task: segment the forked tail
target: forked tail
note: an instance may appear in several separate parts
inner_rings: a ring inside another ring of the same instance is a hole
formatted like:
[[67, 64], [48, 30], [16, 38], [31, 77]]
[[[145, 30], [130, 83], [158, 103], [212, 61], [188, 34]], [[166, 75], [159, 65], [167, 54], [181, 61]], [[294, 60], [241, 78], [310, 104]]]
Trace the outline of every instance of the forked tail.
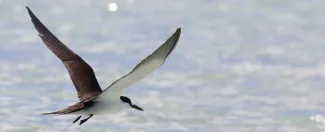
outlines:
[[60, 111], [56, 111], [54, 112], [42, 113], [40, 114], [43, 115], [47, 115], [58, 114], [62, 113]]
[[[58, 111], [46, 113], [42, 113], [42, 115], [49, 115], [53, 114], [60, 115], [68, 114], [82, 110], [85, 108], [85, 104], [88, 104], [83, 102], [79, 102], [73, 105], [68, 107], [68, 108]], [[90, 103], [94, 103], [92, 102], [87, 102]]]

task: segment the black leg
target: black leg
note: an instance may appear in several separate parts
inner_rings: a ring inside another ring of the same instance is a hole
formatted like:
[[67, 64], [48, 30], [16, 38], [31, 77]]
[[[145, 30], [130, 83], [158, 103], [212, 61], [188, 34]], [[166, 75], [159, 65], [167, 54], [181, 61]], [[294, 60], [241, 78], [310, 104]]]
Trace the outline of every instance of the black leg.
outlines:
[[82, 116], [78, 116], [73, 122], [74, 123], [78, 121], [81, 117]]
[[93, 116], [93, 114], [89, 114], [91, 115], [87, 118], [82, 120], [81, 119], [79, 125], [82, 125], [84, 123]]

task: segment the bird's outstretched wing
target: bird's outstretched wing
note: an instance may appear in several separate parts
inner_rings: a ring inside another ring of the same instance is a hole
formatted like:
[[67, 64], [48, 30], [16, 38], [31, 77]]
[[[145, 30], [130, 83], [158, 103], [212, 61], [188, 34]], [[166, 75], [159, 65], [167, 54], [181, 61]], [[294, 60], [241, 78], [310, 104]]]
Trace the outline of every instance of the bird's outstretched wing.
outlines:
[[99, 95], [102, 91], [98, 83], [93, 70], [84, 60], [71, 50], [65, 45], [54, 35], [48, 30], [34, 14], [28, 7], [26, 7], [28, 11], [29, 15], [34, 26], [38, 32], [39, 37], [41, 38], [46, 46], [62, 61], [65, 66], [76, 89], [78, 94], [78, 96], [81, 101], [86, 100], [95, 96]]
[[125, 88], [129, 87], [129, 86], [145, 77], [154, 71], [163, 64], [176, 46], [179, 39], [181, 33], [181, 29], [179, 27], [174, 34], [163, 44], [150, 55], [143, 60], [133, 68], [133, 70], [119, 79], [112, 83], [109, 87], [105, 89], [101, 95], [96, 99], [101, 100], [107, 100], [116, 98], [120, 96]]

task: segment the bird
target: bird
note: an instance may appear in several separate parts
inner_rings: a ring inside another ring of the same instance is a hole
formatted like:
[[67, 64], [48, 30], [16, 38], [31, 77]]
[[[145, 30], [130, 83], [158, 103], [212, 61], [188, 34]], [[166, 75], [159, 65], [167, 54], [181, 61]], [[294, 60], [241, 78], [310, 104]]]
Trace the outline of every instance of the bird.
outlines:
[[[122, 95], [125, 89], [129, 87], [136, 82], [144, 78], [153, 72], [159, 67], [164, 64], [167, 59], [175, 48], [179, 40], [181, 32], [181, 27], [177, 28], [175, 32], [159, 47], [139, 63], [129, 72], [109, 85], [106, 89], [102, 90], [97, 80], [94, 72], [91, 66], [77, 54], [69, 48], [54, 35], [35, 15], [27, 5], [26, 7], [32, 23], [37, 31], [39, 36], [48, 49], [62, 61], [77, 92], [79, 102], [69, 106], [64, 109], [52, 112], [42, 113], [42, 115], [75, 115], [79, 116], [72, 122], [75, 123], [79, 120], [79, 125], [81, 125], [90, 119], [94, 115], [100, 115], [114, 113], [118, 112], [124, 109], [134, 109], [140, 111], [144, 111], [142, 108], [132, 103], [130, 98]], [[80, 119], [82, 116], [86, 116], [88, 118]]]

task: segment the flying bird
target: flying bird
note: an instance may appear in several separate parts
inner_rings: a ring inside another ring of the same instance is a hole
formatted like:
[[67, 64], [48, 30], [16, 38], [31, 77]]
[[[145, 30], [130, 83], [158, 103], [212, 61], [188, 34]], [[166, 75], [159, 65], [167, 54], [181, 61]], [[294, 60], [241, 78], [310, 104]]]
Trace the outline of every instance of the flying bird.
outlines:
[[[78, 55], [70, 49], [55, 36], [49, 30], [35, 15], [29, 8], [30, 7], [26, 6], [29, 15], [34, 26], [38, 33], [38, 35], [46, 46], [60, 59], [66, 68], [78, 94], [79, 102], [66, 108], [62, 110], [47, 113], [43, 113], [43, 115], [48, 115], [52, 114], [57, 115], [63, 115], [70, 114], [79, 116], [72, 122], [74, 123], [80, 120], [79, 125], [81, 125], [91, 118], [94, 114], [99, 115], [112, 113], [117, 112], [123, 109], [132, 108], [140, 111], [144, 111], [143, 109], [136, 105], [127, 97], [122, 95], [124, 90], [131, 85], [147, 76], [154, 71], [163, 64], [171, 53], [175, 48], [177, 44], [180, 37], [181, 32], [181, 28], [179, 28], [174, 32], [172, 36], [167, 39], [161, 46], [135, 66], [131, 71], [122, 77], [111, 84], [106, 89], [102, 90], [99, 85], [94, 72], [90, 65]], [[87, 118], [81, 120], [80, 121], [81, 116], [87, 116]]]

